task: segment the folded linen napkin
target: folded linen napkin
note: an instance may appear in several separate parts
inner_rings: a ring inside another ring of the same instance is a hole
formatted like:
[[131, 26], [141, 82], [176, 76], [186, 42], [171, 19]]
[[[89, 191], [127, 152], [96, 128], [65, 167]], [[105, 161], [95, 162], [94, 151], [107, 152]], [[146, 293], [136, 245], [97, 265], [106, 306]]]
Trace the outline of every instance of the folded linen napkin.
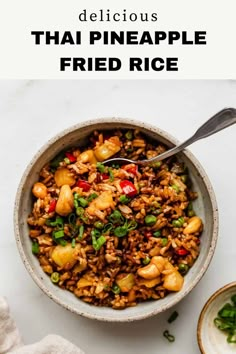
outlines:
[[40, 341], [34, 344], [28, 345], [24, 345], [20, 334], [13, 319], [10, 315], [9, 307], [5, 299], [0, 297], [0, 354], [60, 354], [84, 354], [84, 352], [73, 344], [68, 341], [60, 336], [56, 335], [49, 335]]

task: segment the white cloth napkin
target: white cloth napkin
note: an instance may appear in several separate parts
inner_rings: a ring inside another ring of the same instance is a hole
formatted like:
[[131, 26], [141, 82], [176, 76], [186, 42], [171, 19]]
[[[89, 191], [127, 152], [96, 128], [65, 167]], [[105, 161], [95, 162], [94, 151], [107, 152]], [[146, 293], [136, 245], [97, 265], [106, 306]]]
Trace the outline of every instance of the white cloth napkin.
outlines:
[[0, 297], [0, 354], [60, 354], [84, 354], [84, 352], [73, 344], [69, 342], [65, 339], [57, 335], [49, 335], [40, 341], [34, 344], [28, 345], [24, 345], [20, 334], [13, 319], [10, 315], [9, 307], [5, 299]]

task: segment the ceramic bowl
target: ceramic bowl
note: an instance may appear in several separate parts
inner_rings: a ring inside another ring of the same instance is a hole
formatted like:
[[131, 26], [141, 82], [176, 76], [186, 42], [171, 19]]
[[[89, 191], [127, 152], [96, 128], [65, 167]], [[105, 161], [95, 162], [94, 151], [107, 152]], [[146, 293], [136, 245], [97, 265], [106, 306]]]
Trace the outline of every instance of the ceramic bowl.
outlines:
[[231, 302], [230, 300], [232, 296], [236, 294], [236, 282], [231, 282], [233, 283], [228, 284], [221, 288], [212, 295], [208, 300], [203, 308], [199, 318], [197, 331], [197, 335], [199, 347], [202, 354], [230, 354], [236, 352], [236, 344], [229, 344], [227, 341], [227, 335], [215, 327], [213, 320], [217, 317], [218, 312], [227, 302]]
[[49, 141], [43, 146], [30, 163], [25, 172], [20, 183], [16, 197], [15, 212], [15, 232], [18, 248], [23, 261], [28, 271], [38, 286], [51, 298], [56, 302], [74, 313], [85, 316], [89, 318], [107, 321], [117, 322], [139, 320], [155, 315], [168, 309], [173, 306], [186, 296], [194, 287], [199, 281], [207, 269], [213, 255], [216, 244], [218, 229], [218, 217], [217, 206], [213, 190], [209, 180], [206, 174], [201, 166], [194, 156], [188, 151], [179, 154], [179, 157], [188, 167], [195, 191], [198, 192], [199, 197], [196, 201], [194, 206], [198, 215], [204, 220], [204, 230], [202, 236], [202, 248], [199, 257], [185, 278], [184, 286], [180, 292], [170, 294], [166, 297], [157, 301], [150, 301], [142, 303], [137, 306], [118, 311], [111, 308], [102, 307], [98, 307], [85, 303], [72, 294], [55, 286], [51, 283], [50, 278], [42, 271], [37, 258], [31, 253], [31, 241], [28, 235], [27, 217], [31, 210], [32, 206], [32, 198], [31, 191], [33, 184], [37, 181], [41, 168], [59, 152], [64, 149], [76, 145], [84, 145], [87, 137], [95, 130], [110, 130], [120, 128], [137, 128], [149, 136], [160, 141], [170, 147], [172, 147], [179, 142], [165, 132], [155, 127], [142, 122], [138, 122], [130, 119], [110, 118], [102, 119], [85, 122], [72, 127], [64, 131]]

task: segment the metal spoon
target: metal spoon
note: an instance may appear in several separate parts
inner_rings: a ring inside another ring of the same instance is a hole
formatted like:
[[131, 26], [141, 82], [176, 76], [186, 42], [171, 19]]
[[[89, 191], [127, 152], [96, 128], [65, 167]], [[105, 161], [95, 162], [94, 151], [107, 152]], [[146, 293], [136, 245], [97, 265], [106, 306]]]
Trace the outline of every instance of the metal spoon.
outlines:
[[103, 164], [114, 163], [132, 163], [142, 165], [147, 165], [151, 163], [157, 162], [167, 158], [181, 151], [188, 146], [198, 140], [205, 138], [218, 132], [219, 131], [224, 129], [236, 123], [236, 109], [232, 108], [227, 108], [222, 110], [216, 114], [202, 125], [195, 133], [195, 134], [184, 142], [169, 150], [157, 156], [150, 159], [140, 160], [135, 161], [130, 159], [120, 157], [109, 159], [104, 161]]

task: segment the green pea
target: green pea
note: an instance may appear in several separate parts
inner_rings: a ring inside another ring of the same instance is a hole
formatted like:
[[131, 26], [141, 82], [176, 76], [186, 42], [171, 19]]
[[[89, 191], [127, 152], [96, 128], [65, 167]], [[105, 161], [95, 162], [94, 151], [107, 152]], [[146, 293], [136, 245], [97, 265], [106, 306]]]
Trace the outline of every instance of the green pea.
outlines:
[[142, 261], [143, 264], [146, 265], [150, 263], [150, 259], [147, 255]]
[[152, 215], [147, 215], [145, 218], [145, 224], [148, 226], [153, 226], [156, 222], [157, 219], [156, 216]]
[[155, 169], [159, 169], [162, 164], [162, 161], [157, 161], [159, 162], [155, 162], [151, 164], [151, 168], [152, 167]]
[[168, 239], [166, 238], [162, 238], [161, 242], [163, 247], [167, 245], [168, 243]]
[[129, 202], [130, 201], [130, 197], [129, 199], [126, 195], [121, 195], [119, 199], [119, 201], [123, 204], [125, 204]]
[[177, 220], [173, 220], [172, 223], [173, 226], [179, 228], [183, 226], [184, 222], [185, 222], [183, 217], [178, 218]]
[[187, 264], [181, 263], [178, 265], [179, 270], [181, 274], [186, 274], [188, 272], [189, 268], [189, 266]]
[[100, 221], [96, 221], [94, 224], [95, 228], [99, 229], [99, 230], [103, 229], [104, 225], [105, 224]]
[[54, 272], [50, 275], [52, 276], [50, 277], [52, 282], [54, 283], [58, 283], [60, 279], [60, 274], [58, 272]]
[[158, 230], [154, 232], [153, 235], [155, 237], [161, 237], [161, 230]]

